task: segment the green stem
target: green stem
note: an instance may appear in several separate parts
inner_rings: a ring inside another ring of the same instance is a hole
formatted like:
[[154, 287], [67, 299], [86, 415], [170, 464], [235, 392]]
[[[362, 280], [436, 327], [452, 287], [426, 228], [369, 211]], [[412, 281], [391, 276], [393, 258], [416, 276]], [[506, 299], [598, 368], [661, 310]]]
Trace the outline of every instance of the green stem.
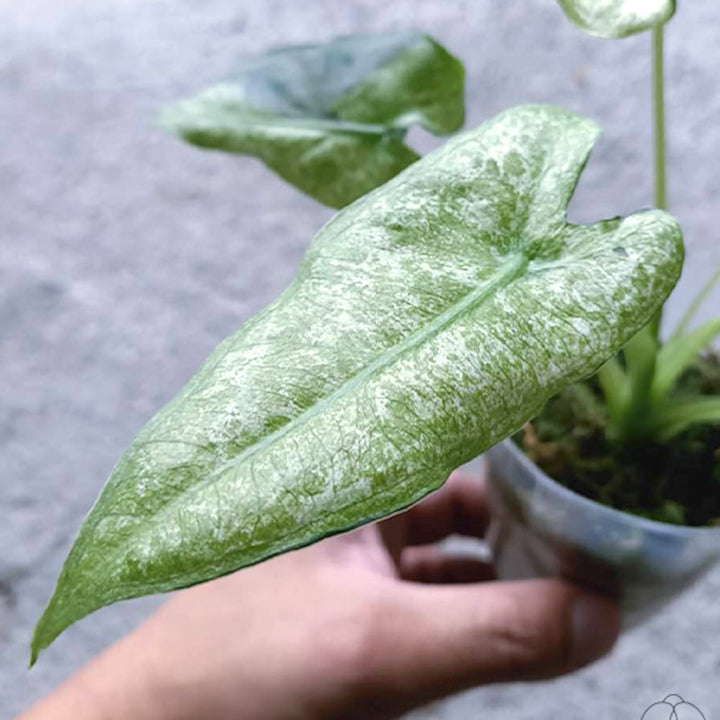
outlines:
[[[616, 429], [620, 442], [624, 443], [642, 438], [648, 431], [652, 409], [651, 400], [651, 391], [660, 345], [659, 337], [662, 320], [662, 307], [647, 326], [636, 335], [624, 349], [624, 354], [627, 373], [627, 390], [626, 403], [621, 421]], [[661, 24], [652, 29], [652, 89], [654, 128], [654, 157], [655, 207], [666, 210], [668, 206], [667, 189], [666, 136], [664, 83], [664, 30]]]
[[[654, 126], [654, 167], [655, 189], [655, 207], [665, 210], [668, 208], [667, 187], [666, 131], [665, 110], [664, 75], [664, 25], [656, 25], [652, 31], [652, 87]], [[656, 339], [659, 339], [663, 313], [661, 308], [650, 323], [650, 331]]]
[[655, 185], [655, 204], [657, 208], [668, 209], [667, 188], [666, 136], [664, 83], [664, 29], [663, 24], [653, 27], [652, 35], [653, 77], [654, 143]]

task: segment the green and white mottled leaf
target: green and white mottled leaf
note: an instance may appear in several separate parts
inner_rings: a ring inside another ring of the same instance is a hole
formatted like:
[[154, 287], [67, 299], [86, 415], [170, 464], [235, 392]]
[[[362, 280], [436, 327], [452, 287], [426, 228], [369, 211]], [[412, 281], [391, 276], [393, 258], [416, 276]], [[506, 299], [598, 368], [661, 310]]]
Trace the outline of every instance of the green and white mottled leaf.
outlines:
[[676, 0], [557, 0], [566, 14], [577, 25], [588, 33], [605, 38], [621, 38], [662, 25], [671, 19], [675, 12]]
[[652, 317], [679, 277], [683, 253], [680, 229], [670, 215], [656, 210], [580, 227], [566, 222], [566, 208], [598, 132], [595, 123], [551, 106], [523, 106], [509, 111], [448, 143], [337, 215], [316, 236], [293, 283], [279, 299], [221, 344], [178, 396], [149, 422], [122, 458], [80, 532], [34, 638], [34, 656], [71, 623], [110, 602], [199, 583], [400, 510], [441, 486], [451, 471], [519, 428], [565, 385], [590, 374], [615, 353]]
[[339, 38], [324, 44], [289, 47], [246, 62], [234, 77], [165, 110], [160, 123], [196, 146], [256, 156], [283, 178], [326, 205], [340, 208], [382, 184], [419, 158], [403, 141], [410, 125], [417, 124], [436, 134], [450, 134], [462, 126], [464, 119], [464, 70], [461, 63], [430, 37], [412, 32], [387, 35], [362, 35]]

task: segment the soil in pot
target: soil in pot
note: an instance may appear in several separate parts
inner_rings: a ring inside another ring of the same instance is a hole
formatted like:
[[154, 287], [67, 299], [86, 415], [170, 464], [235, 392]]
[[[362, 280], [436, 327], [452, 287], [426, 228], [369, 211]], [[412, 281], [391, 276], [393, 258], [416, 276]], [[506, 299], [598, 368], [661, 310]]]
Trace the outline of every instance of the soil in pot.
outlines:
[[[623, 449], [614, 448], [606, 437], [608, 418], [598, 384], [591, 379], [567, 388], [548, 402], [539, 416], [514, 436], [515, 442], [551, 477], [577, 493], [617, 509], [669, 523], [695, 526], [720, 525], [720, 425], [700, 425], [692, 427], [665, 444], [641, 444]], [[679, 395], [689, 392], [720, 396], [720, 354], [713, 352], [704, 355], [681, 378], [676, 391]]]

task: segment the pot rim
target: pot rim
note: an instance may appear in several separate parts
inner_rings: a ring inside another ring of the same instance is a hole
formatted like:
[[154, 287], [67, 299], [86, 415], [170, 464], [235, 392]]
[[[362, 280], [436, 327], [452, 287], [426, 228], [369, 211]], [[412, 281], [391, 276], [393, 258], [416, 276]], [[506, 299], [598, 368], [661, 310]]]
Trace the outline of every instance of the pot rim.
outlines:
[[[603, 515], [610, 519], [627, 524], [632, 523], [642, 528], [647, 532], [685, 537], [698, 534], [709, 535], [716, 534], [720, 535], [720, 527], [702, 526], [676, 525], [643, 517], [626, 511], [613, 508], [586, 497], [566, 487], [555, 480], [530, 459], [528, 455], [513, 441], [510, 436], [494, 447], [502, 445], [521, 465], [525, 470], [534, 474], [539, 482], [549, 490], [559, 495], [566, 501], [580, 504], [588, 510]], [[487, 452], [492, 453], [493, 447]]]

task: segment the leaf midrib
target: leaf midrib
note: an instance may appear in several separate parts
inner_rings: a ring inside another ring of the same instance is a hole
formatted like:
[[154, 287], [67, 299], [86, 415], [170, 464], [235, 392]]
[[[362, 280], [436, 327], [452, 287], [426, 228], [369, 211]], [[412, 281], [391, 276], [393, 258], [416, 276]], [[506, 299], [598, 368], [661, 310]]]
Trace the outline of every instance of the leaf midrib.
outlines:
[[424, 343], [447, 328], [468, 309], [480, 305], [499, 288], [505, 287], [522, 275], [529, 265], [529, 258], [521, 251], [508, 257], [497, 269], [492, 278], [467, 294], [423, 327], [388, 349], [333, 391], [315, 403], [283, 426], [247, 448], [238, 455], [220, 466], [203, 480], [174, 498], [153, 515], [151, 519], [161, 517], [181, 500], [190, 498], [234, 467], [238, 467], [279, 440], [307, 423], [341, 398], [351, 393], [359, 386], [394, 363], [405, 352]]
[[[387, 124], [371, 123], [362, 123], [336, 119], [309, 116], [257, 115], [250, 114], [254, 111], [251, 108], [249, 114], [238, 113], [236, 120], [248, 127], [256, 127], [280, 128], [285, 130], [311, 131], [323, 134], [335, 132], [342, 133], [378, 136], [395, 135], [401, 136], [408, 129], [404, 123], [391, 123]], [[230, 126], [229, 131], [237, 132], [238, 128]]]

